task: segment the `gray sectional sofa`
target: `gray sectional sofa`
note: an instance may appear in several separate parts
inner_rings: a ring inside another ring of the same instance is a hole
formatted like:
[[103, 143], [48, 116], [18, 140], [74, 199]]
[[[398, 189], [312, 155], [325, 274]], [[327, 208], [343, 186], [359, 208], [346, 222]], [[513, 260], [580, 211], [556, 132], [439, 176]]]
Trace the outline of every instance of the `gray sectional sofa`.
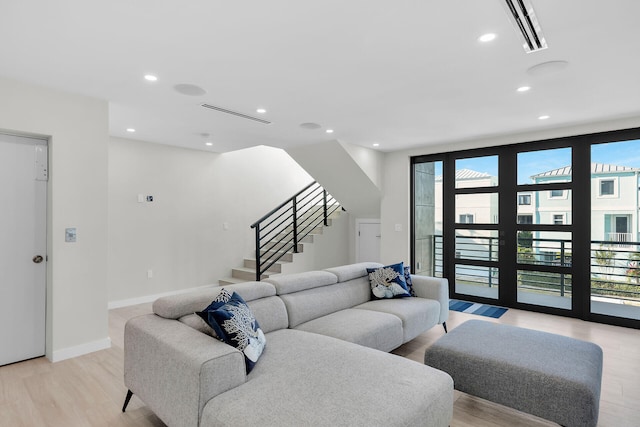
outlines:
[[276, 276], [264, 281], [223, 286], [236, 292], [246, 301], [266, 336], [266, 347], [255, 367], [247, 375], [243, 354], [233, 347], [211, 337], [207, 326], [194, 312], [203, 310], [220, 291], [221, 287], [157, 299], [153, 306], [154, 313], [130, 319], [125, 326], [124, 384], [169, 426], [449, 426], [453, 405], [453, 383], [449, 374], [387, 352], [409, 341], [437, 324], [444, 324], [448, 315], [448, 287], [446, 279], [412, 276], [416, 297], [372, 301], [366, 269], [383, 266], [376, 263], [361, 263], [312, 272]]

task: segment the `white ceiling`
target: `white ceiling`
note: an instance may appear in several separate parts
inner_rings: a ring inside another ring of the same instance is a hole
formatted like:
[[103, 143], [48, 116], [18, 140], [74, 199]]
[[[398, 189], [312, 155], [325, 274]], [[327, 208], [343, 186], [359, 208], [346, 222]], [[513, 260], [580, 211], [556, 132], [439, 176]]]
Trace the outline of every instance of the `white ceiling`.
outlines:
[[[0, 0], [0, 75], [32, 83], [109, 100], [111, 135], [218, 152], [264, 144], [283, 148], [335, 139], [386, 151], [640, 115], [640, 2], [636, 0], [532, 0], [549, 49], [526, 54], [500, 0], [322, 0], [221, 1], [217, 0]], [[203, 102], [273, 121], [269, 126], [200, 107]], [[540, 75], [526, 72], [536, 64], [557, 60], [568, 61], [566, 69]], [[184, 96], [172, 88], [185, 82], [206, 89], [206, 96]], [[494, 42], [482, 44], [476, 39], [487, 31], [498, 34]], [[307, 122], [319, 123], [323, 129], [309, 130], [298, 126]], [[154, 84], [142, 79], [148, 72], [159, 77]], [[522, 85], [532, 86], [528, 93], [515, 92]], [[266, 114], [255, 113], [258, 106], [268, 110]], [[325, 128], [336, 129], [333, 134], [325, 134]], [[537, 120], [543, 114], [551, 116], [548, 120]], [[214, 143], [212, 147], [203, 146], [207, 139]]]

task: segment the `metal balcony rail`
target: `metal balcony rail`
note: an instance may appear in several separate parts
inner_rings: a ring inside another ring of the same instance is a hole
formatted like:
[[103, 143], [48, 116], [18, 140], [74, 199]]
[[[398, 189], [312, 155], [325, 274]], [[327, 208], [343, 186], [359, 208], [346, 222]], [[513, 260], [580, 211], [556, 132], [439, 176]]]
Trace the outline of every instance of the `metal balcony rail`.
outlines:
[[297, 254], [299, 250], [299, 242], [320, 225], [328, 225], [329, 216], [336, 211], [341, 208], [340, 204], [315, 181], [282, 203], [251, 225], [255, 232], [256, 281], [260, 281], [264, 274], [290, 250]]
[[[591, 296], [612, 297], [640, 301], [640, 242], [633, 242], [630, 238], [622, 241], [600, 240], [592, 240], [590, 261], [591, 289]], [[561, 296], [571, 292], [571, 273], [552, 273], [526, 268], [525, 265], [572, 267], [571, 240], [563, 239], [533, 238], [531, 236], [518, 245], [517, 263], [522, 266], [518, 270], [518, 287], [555, 293]], [[456, 275], [468, 282], [485, 286], [497, 285], [499, 281], [497, 268], [464, 265], [464, 260], [475, 260], [494, 261], [498, 259], [496, 242], [494, 238], [485, 236], [456, 236]], [[433, 274], [442, 274], [444, 268], [443, 235], [434, 235], [429, 238], [431, 247]]]

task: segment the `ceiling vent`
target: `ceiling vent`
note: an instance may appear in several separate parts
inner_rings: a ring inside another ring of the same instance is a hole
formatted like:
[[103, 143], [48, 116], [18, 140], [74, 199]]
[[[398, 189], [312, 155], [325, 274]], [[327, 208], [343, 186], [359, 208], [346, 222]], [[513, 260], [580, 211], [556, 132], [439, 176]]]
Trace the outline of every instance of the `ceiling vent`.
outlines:
[[530, 0], [504, 0], [507, 8], [508, 14], [518, 33], [523, 39], [523, 46], [526, 52], [529, 53], [541, 50], [546, 49], [547, 45], [534, 11], [533, 7]]
[[224, 113], [236, 116], [242, 118], [255, 121], [264, 124], [271, 124], [271, 122], [263, 119], [245, 114], [209, 104], [204, 103], [200, 105], [206, 108]]

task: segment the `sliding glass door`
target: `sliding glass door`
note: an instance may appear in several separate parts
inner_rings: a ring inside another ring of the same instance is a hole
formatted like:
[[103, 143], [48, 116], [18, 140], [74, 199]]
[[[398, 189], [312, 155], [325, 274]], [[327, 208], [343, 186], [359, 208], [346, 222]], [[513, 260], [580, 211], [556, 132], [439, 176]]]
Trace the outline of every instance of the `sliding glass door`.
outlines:
[[499, 184], [497, 155], [455, 159], [454, 197], [453, 238], [450, 243], [454, 248], [455, 293], [461, 295], [469, 295], [497, 300], [499, 296], [500, 275], [499, 256], [499, 194], [497, 189]]
[[521, 303], [572, 310], [572, 230], [573, 206], [572, 151], [570, 147], [564, 147], [546, 150], [520, 151], [516, 153], [517, 183], [517, 192], [513, 200], [517, 205], [516, 222], [517, 258], [516, 301]]
[[620, 142], [596, 144], [591, 147], [592, 168], [591, 173], [591, 290], [590, 307], [591, 313], [640, 320], [640, 241], [639, 237], [640, 181], [640, 139]]

